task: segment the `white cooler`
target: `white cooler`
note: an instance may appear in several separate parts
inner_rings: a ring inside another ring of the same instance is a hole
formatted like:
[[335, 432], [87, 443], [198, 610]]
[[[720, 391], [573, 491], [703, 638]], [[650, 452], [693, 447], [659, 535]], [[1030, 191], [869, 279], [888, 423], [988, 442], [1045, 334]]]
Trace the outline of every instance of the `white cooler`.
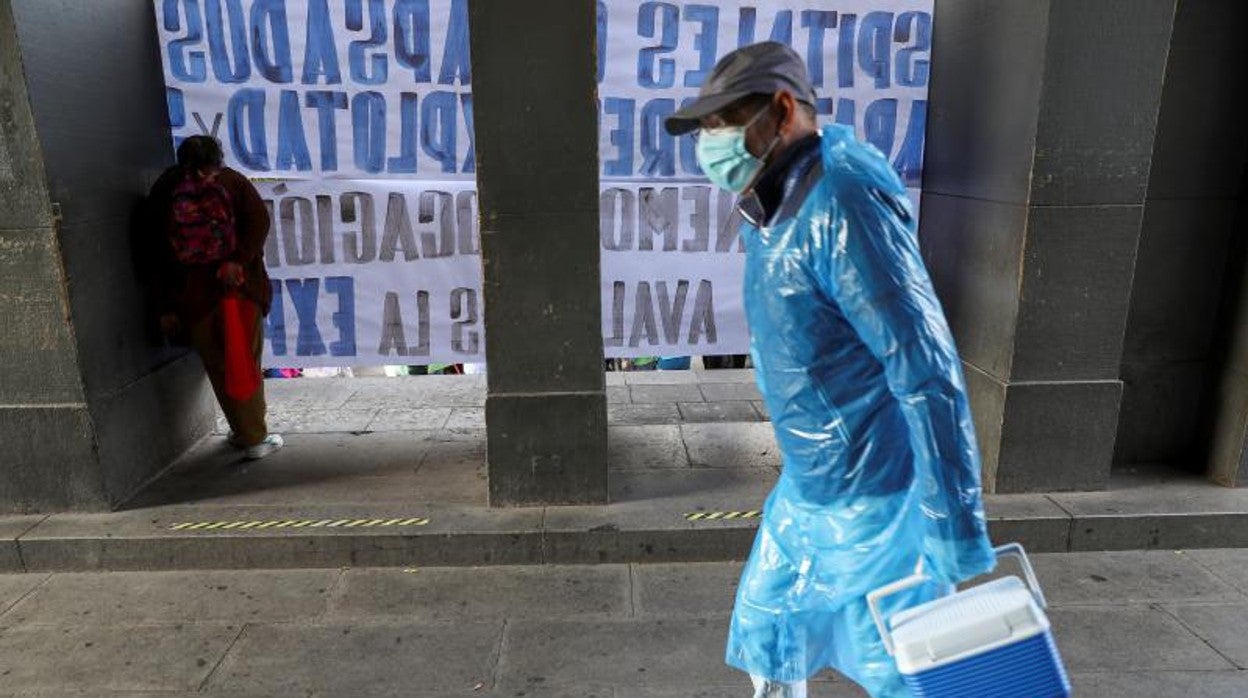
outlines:
[[880, 634], [913, 695], [925, 698], [1050, 698], [1070, 696], [1070, 684], [1052, 636], [1050, 624], [1044, 612], [1046, 604], [1027, 556], [1019, 544], [1008, 544], [995, 550], [1000, 557], [1017, 557], [1022, 567], [1027, 583], [1014, 576], [997, 579], [900, 612], [885, 620], [878, 609], [881, 599], [929, 581], [922, 571], [868, 594], [869, 605]]

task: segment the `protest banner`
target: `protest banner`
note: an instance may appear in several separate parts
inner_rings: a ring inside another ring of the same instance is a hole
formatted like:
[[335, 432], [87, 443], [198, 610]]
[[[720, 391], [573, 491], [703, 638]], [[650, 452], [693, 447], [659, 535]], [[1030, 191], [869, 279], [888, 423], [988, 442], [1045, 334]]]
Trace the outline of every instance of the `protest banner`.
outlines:
[[[476, 362], [483, 361], [480, 253], [476, 225], [474, 130], [466, 0], [155, 0], [173, 139], [204, 133], [221, 138], [229, 165], [256, 179], [275, 216], [266, 256], [277, 297], [268, 325], [265, 365], [318, 366]], [[597, 67], [599, 84], [603, 339], [607, 356], [745, 353], [749, 343], [739, 286], [744, 262], [731, 197], [710, 187], [697, 165], [692, 138], [668, 136], [662, 119], [696, 95], [718, 57], [739, 46], [766, 39], [787, 43], [806, 59], [821, 121], [848, 124], [888, 157], [916, 198], [921, 177], [932, 30], [932, 0], [732, 0], [716, 2], [598, 1]]]

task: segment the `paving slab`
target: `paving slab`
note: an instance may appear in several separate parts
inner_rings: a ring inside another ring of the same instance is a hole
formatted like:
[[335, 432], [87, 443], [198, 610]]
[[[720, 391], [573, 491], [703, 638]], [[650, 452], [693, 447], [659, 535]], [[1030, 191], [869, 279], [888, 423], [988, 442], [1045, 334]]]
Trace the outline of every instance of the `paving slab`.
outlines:
[[718, 469], [703, 469], [663, 470], [640, 472], [614, 472], [610, 480], [610, 495], [613, 503], [647, 504], [667, 518], [683, 518], [684, 514], [703, 511], [759, 509], [775, 484], [779, 474], [773, 470], [760, 468]]
[[705, 402], [691, 403], [685, 402], [677, 403], [684, 423], [693, 423], [756, 422], [762, 420], [749, 401], [732, 401], [728, 402]]
[[705, 399], [709, 402], [730, 401], [761, 401], [761, 396], [755, 383], [703, 383], [699, 386]]
[[488, 470], [482, 453], [478, 461], [456, 462], [446, 459], [436, 458], [422, 464], [412, 479], [412, 484], [415, 489], [409, 495], [425, 501], [472, 506], [487, 510], [488, 492]]
[[655, 685], [667, 688], [677, 686], [742, 685], [748, 690], [748, 679], [723, 663], [723, 645], [728, 629], [727, 616], [721, 618], [651, 619], [608, 621], [538, 621], [522, 620], [509, 623], [505, 632], [499, 671], [499, 688], [531, 689], [536, 686], [567, 687], [646, 686]]
[[1242, 592], [1248, 595], [1248, 550], [1240, 549], [1218, 549], [1214, 550], [1191, 550], [1184, 553], [1189, 556], [1224, 581], [1234, 586]]
[[50, 575], [30, 573], [26, 574], [8, 574], [0, 575], [0, 625], [3, 625], [3, 614], [46, 581]]
[[608, 385], [606, 388], [606, 395], [608, 404], [626, 404], [631, 403], [631, 394], [627, 386], [623, 385]]
[[1248, 602], [1248, 598], [1182, 553], [1173, 551], [1077, 553], [1039, 555], [1032, 556], [1042, 588], [1049, 603], [1056, 606], [1122, 604], [1138, 604], [1158, 602]]
[[[686, 521], [685, 514], [705, 507], [720, 508], [727, 502], [740, 502], [743, 491], [751, 500], [750, 490], [757, 492], [769, 486], [765, 479], [749, 477], [747, 472], [647, 471], [671, 476], [658, 478], [643, 477], [641, 472], [616, 471], [611, 478], [612, 503], [604, 506], [576, 507], [551, 507], [547, 509], [543, 534], [543, 558], [545, 562], [565, 564], [740, 560], [747, 554], [755, 536], [757, 521], [737, 521], [728, 526], [696, 524]], [[650, 496], [656, 480], [669, 484], [660, 495]]]
[[984, 500], [991, 538], [996, 545], [1017, 541], [1030, 553], [1053, 552], [1063, 552], [1068, 549], [1071, 523], [1071, 516], [1044, 495], [985, 495]]
[[97, 691], [196, 691], [240, 632], [237, 626], [205, 624], [151, 626], [131, 625], [101, 625], [74, 627], [30, 627], [6, 629], [0, 633], [0, 692], [43, 690], [50, 691], [90, 687]]
[[1234, 669], [1230, 663], [1172, 617], [1159, 609], [1139, 606], [1107, 607], [1086, 606], [1077, 608], [1051, 608], [1049, 612], [1058, 646], [1067, 669], [1073, 673], [1089, 671], [1214, 671]]
[[1232, 605], [1192, 605], [1168, 604], [1164, 608], [1190, 630], [1241, 669], [1248, 669], [1248, 635], [1245, 631], [1248, 626], [1248, 602]]
[[418, 624], [414, 623], [370, 623], [260, 624], [247, 626], [206, 687], [212, 690], [248, 692], [264, 695], [306, 694], [332, 696], [471, 695], [478, 684], [491, 685], [503, 623]]
[[28, 516], [0, 516], [0, 573], [15, 572], [20, 572], [24, 570], [16, 539], [45, 519], [46, 515], [30, 515]]
[[389, 407], [379, 409], [372, 420], [366, 426], [364, 430], [374, 432], [428, 430], [441, 429], [447, 425], [447, 421], [452, 415], [453, 408], [446, 407], [438, 408], [429, 407], [409, 408], [400, 408]]
[[480, 620], [541, 617], [628, 617], [632, 612], [629, 569], [624, 565], [605, 565], [590, 567], [569, 567], [550, 565], [506, 568], [490, 567], [463, 569], [431, 568], [347, 570], [330, 604], [328, 619], [399, 617], [415, 622]]
[[731, 612], [743, 566], [741, 563], [679, 563], [675, 564], [636, 564], [632, 566], [634, 605], [638, 616], [674, 617], [696, 615], [725, 614]]
[[[749, 679], [742, 675], [736, 682], [719, 686], [702, 686], [673, 689], [667, 688], [616, 688], [615, 698], [744, 698], [752, 694]], [[846, 679], [838, 677], [834, 679], [820, 675], [808, 683], [808, 695], [812, 698], [867, 698], [868, 694]]]
[[25, 627], [43, 625], [102, 624], [106, 625], [195, 623], [212, 622], [240, 624], [248, 622], [292, 620], [322, 614], [328, 607], [329, 595], [340, 575], [338, 570], [254, 570], [228, 572], [207, 570], [191, 572], [133, 572], [102, 574], [57, 574], [0, 617], [0, 627]]
[[271, 408], [276, 406], [282, 409], [339, 409], [358, 391], [358, 385], [349, 379], [337, 380], [265, 379], [264, 384], [266, 403]]
[[[440, 503], [399, 504], [379, 503], [369, 506], [314, 506], [210, 507], [178, 506], [112, 514], [63, 514], [50, 517], [18, 541], [29, 571], [67, 571], [346, 567], [427, 564], [460, 565], [516, 564], [541, 560], [541, 508], [497, 510]], [[339, 527], [197, 531], [170, 531], [170, 525], [181, 522], [386, 519], [428, 517], [429, 525], [395, 530], [383, 527]]]
[[608, 428], [608, 464], [611, 469], [656, 469], [689, 468], [689, 461], [679, 427], [675, 425], [652, 425], [634, 426], [616, 425]]
[[1166, 471], [1149, 471], [1143, 474], [1116, 475], [1108, 491], [1051, 494], [1050, 498], [1073, 516], [1071, 550], [1174, 549], [1212, 547], [1248, 547], [1248, 499], [1243, 490], [1215, 486], [1202, 479]]
[[678, 385], [695, 384], [699, 382], [701, 378], [700, 373], [692, 370], [684, 370], [662, 371], [657, 370], [653, 371], [632, 371], [620, 372], [624, 377], [624, 383], [628, 385]]
[[681, 427], [692, 465], [696, 468], [780, 468], [780, 455], [771, 423], [753, 423], [725, 424], [686, 424]]
[[481, 407], [458, 407], [452, 409], [449, 419], [445, 424], [445, 428], [452, 431], [477, 430], [483, 431], [486, 427], [485, 420], [485, 410]]
[[647, 425], [678, 424], [681, 418], [679, 410], [674, 401], [669, 403], [635, 404], [608, 404], [608, 424], [629, 425]]
[[629, 386], [631, 401], [636, 404], [657, 403], [701, 402], [704, 398], [697, 384], [691, 382], [687, 384], [645, 384], [641, 385], [633, 384]]
[[712, 369], [710, 370], [703, 370], [695, 372], [700, 383], [743, 383], [756, 384], [755, 370], [751, 369]]
[[1103, 698], [1173, 698], [1180, 696], [1187, 698], [1229, 698], [1233, 696], [1248, 696], [1248, 672], [1236, 671], [1172, 672], [1146, 671], [1144, 672], [1081, 674], [1073, 675], [1072, 680], [1075, 695]]
[[358, 408], [287, 410], [269, 413], [267, 421], [270, 432], [282, 434], [331, 433], [336, 432], [364, 432], [381, 409], [377, 406], [370, 406], [366, 408]]
[[486, 454], [487, 444], [485, 431], [482, 429], [448, 434], [446, 438], [429, 438], [421, 442], [422, 457], [420, 461], [420, 469], [438, 466], [458, 467], [467, 470], [487, 464]]

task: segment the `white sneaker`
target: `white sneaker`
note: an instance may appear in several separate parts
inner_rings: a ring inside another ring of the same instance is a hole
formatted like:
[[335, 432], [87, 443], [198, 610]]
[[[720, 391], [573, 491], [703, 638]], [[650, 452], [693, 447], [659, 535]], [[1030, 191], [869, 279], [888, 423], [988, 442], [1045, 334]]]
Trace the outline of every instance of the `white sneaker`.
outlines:
[[246, 460], [259, 460], [271, 454], [284, 446], [284, 440], [280, 434], [269, 434], [259, 443], [246, 448], [245, 457]]

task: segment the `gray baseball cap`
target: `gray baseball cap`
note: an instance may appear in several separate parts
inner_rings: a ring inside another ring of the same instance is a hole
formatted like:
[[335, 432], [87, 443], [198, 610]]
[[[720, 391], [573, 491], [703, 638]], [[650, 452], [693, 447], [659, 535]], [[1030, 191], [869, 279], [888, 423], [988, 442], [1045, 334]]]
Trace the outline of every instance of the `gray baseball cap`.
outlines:
[[696, 130], [700, 119], [715, 113], [744, 97], [754, 94], [773, 94], [782, 89], [788, 89], [798, 100], [814, 106], [816, 98], [803, 60], [795, 51], [783, 43], [768, 41], [745, 46], [726, 55], [720, 59], [701, 88], [695, 101], [677, 111], [665, 120], [665, 128], [671, 135], [680, 135]]

